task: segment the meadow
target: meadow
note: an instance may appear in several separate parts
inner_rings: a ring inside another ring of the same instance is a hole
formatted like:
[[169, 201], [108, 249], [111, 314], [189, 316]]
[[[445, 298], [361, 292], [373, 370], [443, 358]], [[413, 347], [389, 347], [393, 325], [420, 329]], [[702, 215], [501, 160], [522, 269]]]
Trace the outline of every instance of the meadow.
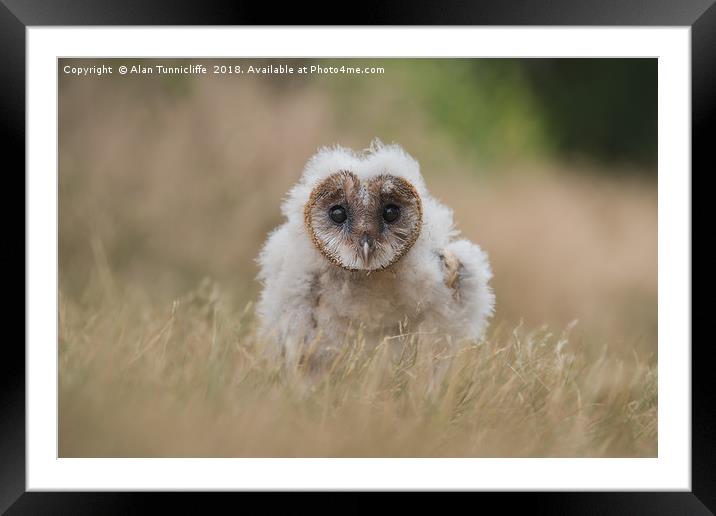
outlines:
[[[648, 457], [657, 456], [657, 189], [653, 165], [614, 163], [556, 154], [536, 101], [511, 67], [496, 78], [510, 87], [469, 92], [461, 81], [447, 97], [461, 102], [476, 96], [473, 108], [485, 116], [472, 140], [458, 137], [472, 131], [470, 110], [441, 106], [425, 81], [430, 68], [421, 69], [419, 80], [409, 73], [410, 63], [385, 63], [386, 75], [358, 79], [234, 78], [60, 77], [59, 226], [59, 451], [61, 457], [408, 457], [412, 456], [569, 457]], [[458, 228], [487, 251], [493, 266], [496, 313], [485, 339], [438, 351], [425, 337], [407, 335], [397, 343], [386, 339], [375, 348], [360, 340], [350, 344], [329, 368], [314, 374], [265, 359], [252, 307], [258, 293], [256, 257], [268, 232], [281, 222], [279, 203], [317, 147], [335, 142], [361, 150], [375, 137], [400, 143], [419, 161], [431, 193], [454, 209]]]

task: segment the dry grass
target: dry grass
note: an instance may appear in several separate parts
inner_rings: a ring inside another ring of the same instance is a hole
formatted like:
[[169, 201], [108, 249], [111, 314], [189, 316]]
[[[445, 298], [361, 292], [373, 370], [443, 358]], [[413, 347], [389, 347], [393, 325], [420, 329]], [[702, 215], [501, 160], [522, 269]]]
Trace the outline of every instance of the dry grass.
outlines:
[[[60, 77], [59, 228], [60, 286], [60, 456], [656, 456], [657, 250], [656, 185], [652, 182], [625, 181], [538, 164], [486, 171], [439, 137], [412, 104], [399, 102], [406, 92], [370, 87], [346, 101], [322, 83], [280, 85], [257, 79], [239, 83], [215, 78], [175, 85], [135, 78], [70, 80]], [[434, 349], [428, 341], [391, 342], [371, 352], [354, 342], [331, 371], [307, 376], [266, 361], [254, 336], [252, 302], [257, 294], [255, 258], [267, 232], [280, 222], [279, 202], [317, 146], [335, 142], [361, 148], [375, 136], [404, 144], [420, 161], [430, 190], [454, 209], [460, 230], [487, 250], [494, 270], [498, 312], [485, 342], [462, 343], [449, 353]], [[566, 336], [561, 333], [576, 318], [580, 321]]]
[[224, 305], [218, 287], [208, 282], [166, 307], [154, 306], [138, 291], [117, 296], [108, 277], [98, 273], [93, 308], [84, 309], [63, 298], [60, 307], [60, 456], [165, 457], [259, 456], [263, 457], [466, 456], [530, 457], [559, 456], [656, 456], [656, 365], [634, 354], [627, 359], [613, 357], [607, 345], [585, 349], [580, 338], [546, 329], [496, 327], [485, 341], [458, 343], [453, 350], [436, 350], [429, 341], [408, 334], [400, 342], [384, 341], [374, 349], [359, 340], [350, 344], [330, 366], [313, 374], [301, 368], [291, 370], [264, 358], [262, 344], [255, 339], [251, 306], [240, 312]]

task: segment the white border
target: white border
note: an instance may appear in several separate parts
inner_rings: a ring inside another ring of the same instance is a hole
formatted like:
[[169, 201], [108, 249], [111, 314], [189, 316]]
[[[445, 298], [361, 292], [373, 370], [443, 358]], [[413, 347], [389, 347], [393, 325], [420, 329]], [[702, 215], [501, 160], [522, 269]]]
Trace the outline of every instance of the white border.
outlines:
[[[684, 28], [381, 28], [58, 28], [32, 27], [27, 29], [27, 258], [27, 490], [66, 489], [289, 489], [428, 489], [690, 490], [690, 345], [690, 28]], [[340, 56], [591, 57], [659, 57], [659, 211], [659, 387], [658, 459], [57, 459], [56, 287], [57, 283], [57, 95], [57, 58], [70, 56], [222, 56], [229, 57], [252, 56]]]

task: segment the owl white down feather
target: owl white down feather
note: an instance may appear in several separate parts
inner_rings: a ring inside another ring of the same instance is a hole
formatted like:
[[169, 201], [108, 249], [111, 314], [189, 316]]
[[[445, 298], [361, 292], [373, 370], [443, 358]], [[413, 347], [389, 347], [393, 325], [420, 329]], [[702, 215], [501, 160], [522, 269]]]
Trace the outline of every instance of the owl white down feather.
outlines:
[[295, 358], [306, 345], [327, 349], [337, 349], [359, 332], [364, 338], [376, 340], [410, 331], [453, 342], [464, 339], [478, 339], [483, 335], [494, 307], [494, 296], [489, 284], [492, 274], [486, 253], [476, 244], [457, 238], [452, 211], [432, 197], [427, 190], [417, 162], [398, 145], [385, 145], [375, 140], [368, 149], [359, 153], [339, 146], [322, 148], [307, 163], [300, 180], [289, 192], [281, 206], [286, 222], [271, 232], [258, 258], [263, 288], [257, 308], [263, 337], [275, 343], [275, 349]]

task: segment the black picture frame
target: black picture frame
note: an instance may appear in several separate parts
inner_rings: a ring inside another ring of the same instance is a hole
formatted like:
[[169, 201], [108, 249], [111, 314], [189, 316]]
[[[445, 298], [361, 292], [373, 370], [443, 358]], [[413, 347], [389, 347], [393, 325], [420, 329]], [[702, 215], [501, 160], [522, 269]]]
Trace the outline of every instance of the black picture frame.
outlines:
[[[5, 168], [6, 178], [19, 176], [25, 165], [25, 29], [32, 26], [133, 25], [278, 25], [289, 24], [372, 25], [554, 25], [687, 26], [691, 27], [692, 115], [692, 193], [694, 176], [716, 171], [712, 135], [716, 130], [716, 0], [685, 0], [669, 2], [658, 0], [512, 0], [467, 3], [455, 1], [418, 5], [407, 2], [377, 2], [352, 9], [350, 21], [327, 10], [313, 10], [301, 3], [279, 7], [260, 3], [140, 1], [136, 0], [56, 1], [0, 0], [0, 126], [6, 164], [12, 156], [14, 167]], [[716, 509], [716, 448], [713, 442], [716, 431], [716, 419], [712, 397], [714, 382], [708, 341], [692, 344], [692, 492], [686, 492], [490, 493], [478, 494], [509, 512], [528, 503], [530, 512], [541, 514], [712, 514]], [[142, 510], [148, 498], [162, 504], [166, 510], [174, 504], [185, 512], [206, 512], [210, 498], [206, 492], [192, 498], [183, 493], [165, 494], [108, 493], [26, 492], [25, 435], [25, 351], [18, 339], [6, 339], [0, 362], [0, 512], [11, 514], [102, 514]], [[23, 252], [3, 252], [7, 270], [24, 267], [26, 257], [23, 231]], [[706, 310], [692, 308], [692, 326], [704, 326]], [[697, 211], [692, 195], [692, 228], [705, 215]], [[692, 275], [694, 270], [692, 237]], [[701, 290], [708, 286], [700, 280]]]

